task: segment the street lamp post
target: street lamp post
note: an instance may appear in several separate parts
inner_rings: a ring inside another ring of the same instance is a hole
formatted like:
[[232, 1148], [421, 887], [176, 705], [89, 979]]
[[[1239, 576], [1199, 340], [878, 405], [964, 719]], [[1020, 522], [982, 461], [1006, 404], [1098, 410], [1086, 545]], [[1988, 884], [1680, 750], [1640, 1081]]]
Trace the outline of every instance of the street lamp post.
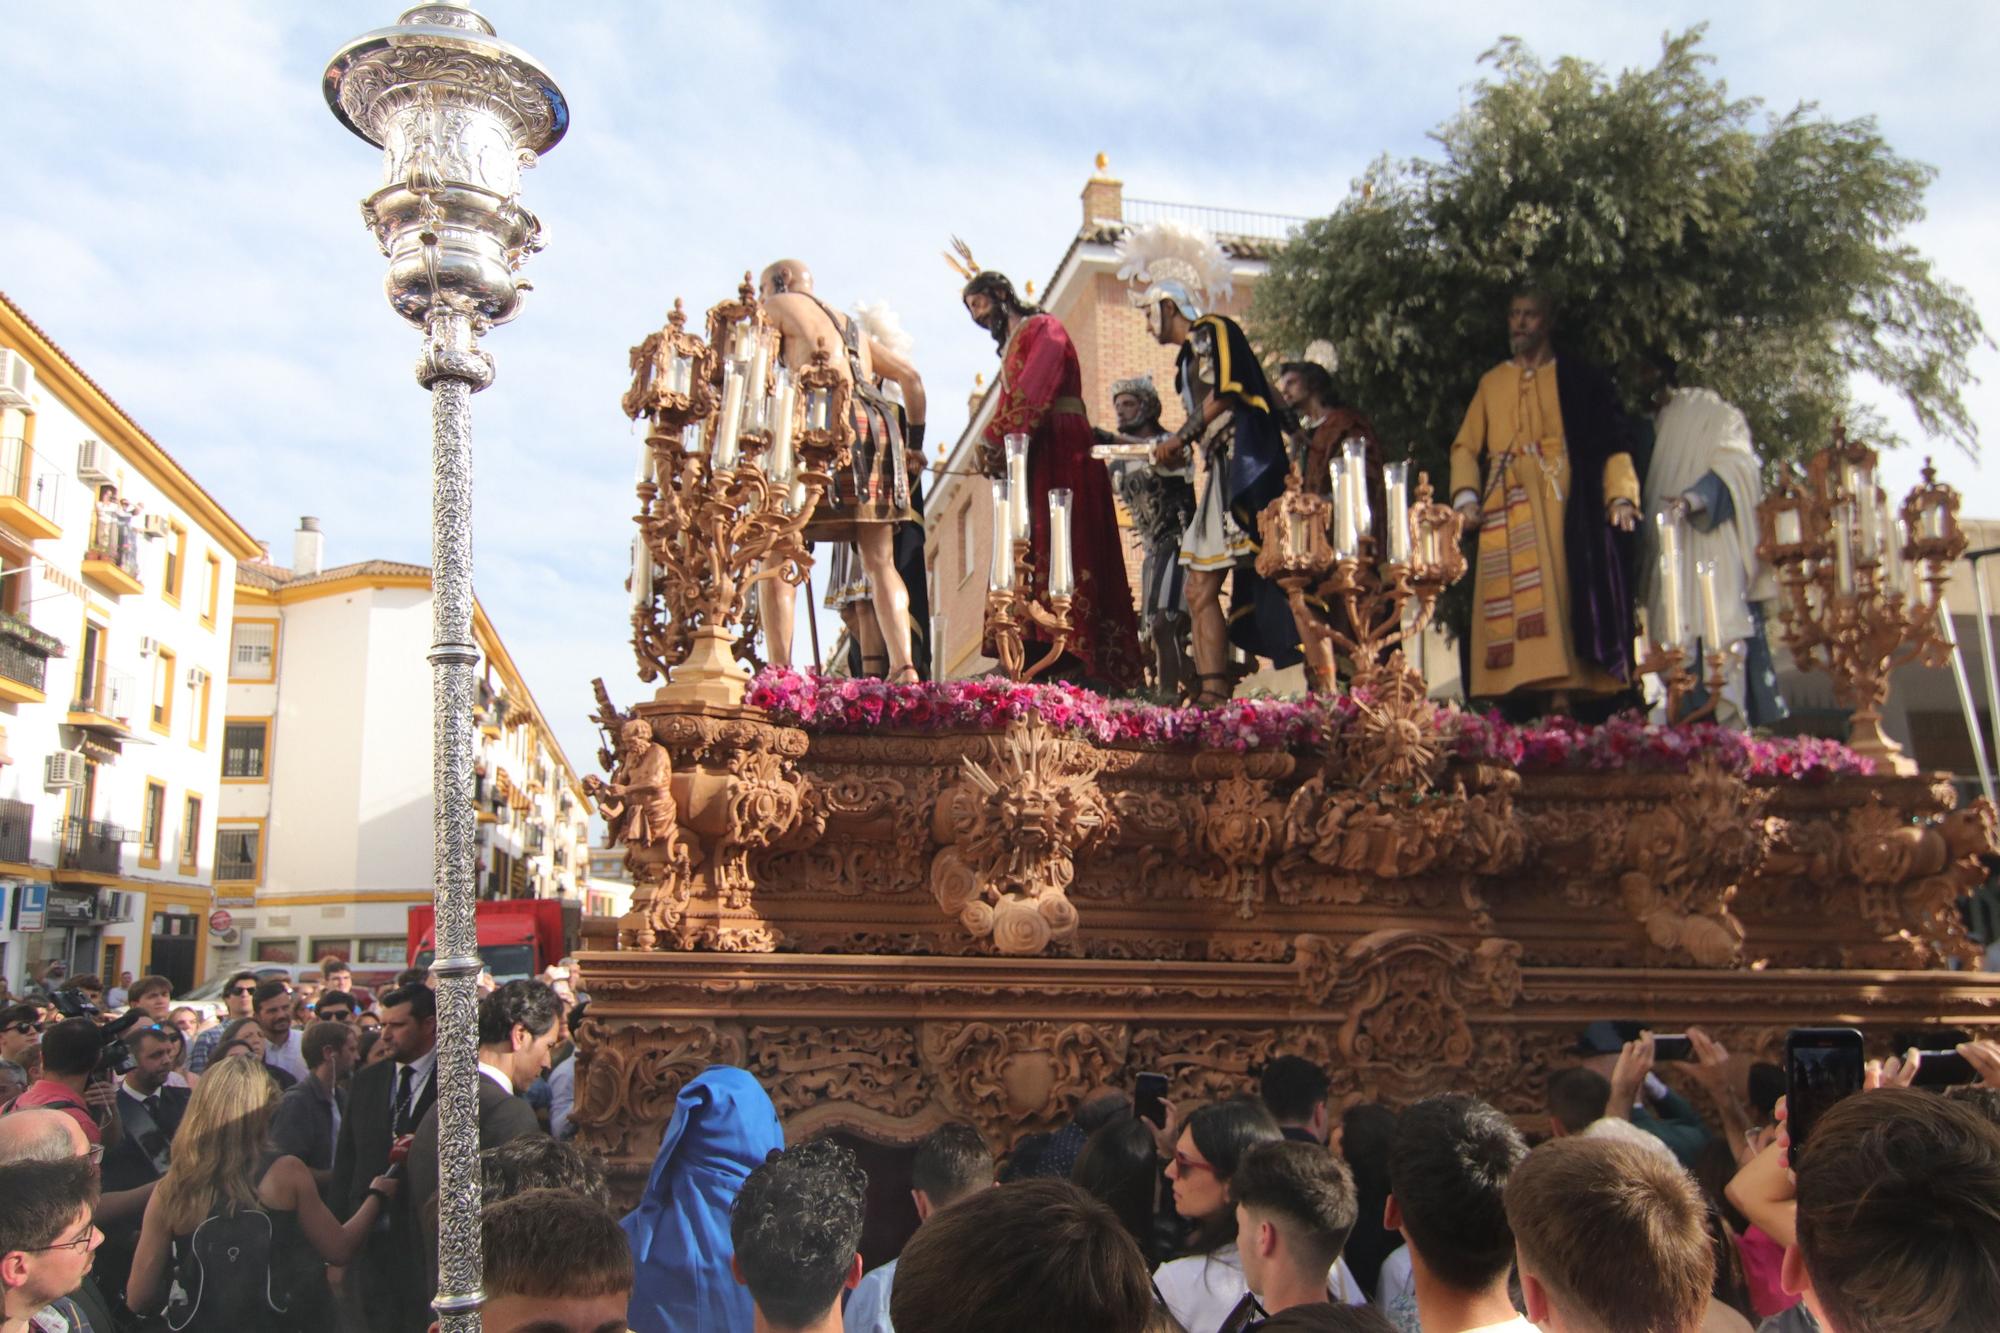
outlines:
[[476, 978], [480, 966], [475, 925], [474, 694], [478, 651], [473, 639], [471, 395], [492, 382], [492, 358], [476, 346], [479, 334], [516, 316], [526, 283], [517, 278], [518, 267], [542, 245], [540, 223], [519, 201], [520, 173], [560, 140], [567, 127], [567, 104], [550, 75], [529, 55], [495, 38], [493, 26], [461, 0], [444, 0], [406, 10], [396, 26], [369, 32], [347, 43], [330, 61], [322, 83], [331, 110], [352, 132], [384, 150], [383, 186], [362, 201], [363, 219], [390, 263], [385, 292], [394, 310], [425, 333], [415, 375], [432, 396], [433, 712], [434, 886], [438, 977], [439, 1273], [436, 1307], [445, 1333], [472, 1333], [480, 1328], [481, 1283]]

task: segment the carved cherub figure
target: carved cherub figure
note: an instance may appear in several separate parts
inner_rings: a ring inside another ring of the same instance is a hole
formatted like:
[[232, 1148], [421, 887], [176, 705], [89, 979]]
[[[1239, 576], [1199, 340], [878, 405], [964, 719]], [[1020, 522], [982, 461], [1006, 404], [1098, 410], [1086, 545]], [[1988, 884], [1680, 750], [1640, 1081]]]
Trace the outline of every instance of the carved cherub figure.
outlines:
[[643, 846], [672, 839], [676, 826], [676, 806], [671, 792], [672, 764], [668, 750], [653, 739], [650, 723], [635, 718], [621, 724], [618, 731], [618, 765], [609, 783], [593, 776], [585, 778], [585, 786], [610, 825], [612, 845]]

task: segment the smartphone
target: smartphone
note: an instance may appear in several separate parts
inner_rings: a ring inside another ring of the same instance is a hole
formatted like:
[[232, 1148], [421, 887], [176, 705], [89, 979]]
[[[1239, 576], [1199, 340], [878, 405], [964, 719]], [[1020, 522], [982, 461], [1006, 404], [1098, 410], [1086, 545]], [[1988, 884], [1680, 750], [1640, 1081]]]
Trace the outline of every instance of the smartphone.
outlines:
[[1136, 1080], [1134, 1099], [1134, 1110], [1137, 1117], [1151, 1122], [1156, 1128], [1165, 1129], [1167, 1116], [1165, 1101], [1168, 1088], [1168, 1079], [1163, 1073], [1139, 1073]]
[[1792, 1030], [1786, 1037], [1787, 1117], [1791, 1161], [1795, 1169], [1818, 1118], [1840, 1100], [1861, 1090], [1864, 1079], [1864, 1050], [1861, 1032], [1850, 1028], [1805, 1028]]
[[1918, 1068], [1913, 1081], [1913, 1086], [1936, 1087], [1978, 1083], [1979, 1075], [1966, 1058], [1955, 1050], [1920, 1050]]
[[1654, 1058], [1656, 1062], [1678, 1061], [1682, 1062], [1694, 1060], [1694, 1052], [1691, 1039], [1682, 1033], [1671, 1035], [1655, 1035], [1654, 1040]]

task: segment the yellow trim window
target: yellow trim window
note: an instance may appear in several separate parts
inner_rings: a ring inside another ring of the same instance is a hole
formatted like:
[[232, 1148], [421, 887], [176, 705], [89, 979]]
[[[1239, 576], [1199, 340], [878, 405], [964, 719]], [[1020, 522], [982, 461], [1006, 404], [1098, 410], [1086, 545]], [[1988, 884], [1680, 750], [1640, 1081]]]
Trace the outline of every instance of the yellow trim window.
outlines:
[[222, 581], [222, 564], [220, 556], [211, 550], [206, 557], [206, 571], [207, 583], [204, 600], [204, 609], [200, 619], [205, 626], [213, 628], [217, 621]]
[[206, 670], [197, 668], [191, 675], [189, 686], [194, 702], [194, 719], [190, 732], [189, 743], [196, 750], [206, 750], [211, 714], [212, 681]]
[[162, 597], [171, 604], [179, 605], [182, 597], [182, 587], [186, 563], [187, 529], [182, 523], [175, 522], [170, 525], [164, 559], [162, 586]]
[[264, 820], [220, 822], [217, 829], [216, 856], [213, 874], [217, 884], [260, 884], [263, 876]]
[[254, 683], [269, 683], [275, 681], [275, 657], [278, 633], [277, 619], [238, 619], [232, 626], [229, 674], [231, 682]]
[[173, 698], [176, 685], [176, 656], [171, 650], [161, 647], [155, 650], [154, 681], [151, 711], [151, 729], [160, 734], [170, 734], [173, 711]]
[[160, 855], [166, 806], [167, 789], [164, 782], [156, 778], [149, 778], [146, 783], [142, 818], [142, 833], [139, 863], [142, 868], [157, 869], [162, 861]]
[[190, 793], [185, 797], [183, 826], [180, 853], [180, 867], [183, 873], [194, 873], [197, 867], [200, 841], [203, 801], [199, 795]]
[[222, 778], [226, 782], [262, 782], [268, 780], [270, 719], [227, 718], [225, 722], [223, 752]]

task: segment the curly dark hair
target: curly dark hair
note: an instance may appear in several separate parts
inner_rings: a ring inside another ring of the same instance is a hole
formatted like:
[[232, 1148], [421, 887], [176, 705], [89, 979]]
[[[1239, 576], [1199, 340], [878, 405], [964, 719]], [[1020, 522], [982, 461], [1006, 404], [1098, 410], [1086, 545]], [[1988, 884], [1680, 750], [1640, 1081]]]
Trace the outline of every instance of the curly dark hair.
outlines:
[[817, 1139], [774, 1153], [745, 1180], [731, 1212], [730, 1229], [737, 1265], [758, 1309], [769, 1322], [786, 1327], [803, 1327], [823, 1316], [839, 1296], [855, 1258], [862, 1233], [868, 1180], [853, 1151], [831, 1139]]
[[1030, 316], [1041, 312], [1037, 306], [1018, 295], [1011, 281], [1004, 274], [993, 271], [982, 271], [974, 276], [962, 289], [961, 302], [974, 295], [983, 295], [994, 303], [995, 310], [986, 325], [998, 348], [1004, 348], [1007, 340], [1007, 326], [1010, 315]]
[[603, 1162], [572, 1144], [535, 1133], [483, 1151], [479, 1155], [482, 1183], [482, 1199], [488, 1204], [536, 1189], [554, 1189], [608, 1206], [610, 1199]]
[[506, 1041], [517, 1023], [537, 1038], [553, 1029], [561, 1016], [561, 1002], [551, 986], [537, 979], [517, 979], [504, 984], [480, 1001], [478, 1013], [479, 1039], [482, 1045], [496, 1045]]

